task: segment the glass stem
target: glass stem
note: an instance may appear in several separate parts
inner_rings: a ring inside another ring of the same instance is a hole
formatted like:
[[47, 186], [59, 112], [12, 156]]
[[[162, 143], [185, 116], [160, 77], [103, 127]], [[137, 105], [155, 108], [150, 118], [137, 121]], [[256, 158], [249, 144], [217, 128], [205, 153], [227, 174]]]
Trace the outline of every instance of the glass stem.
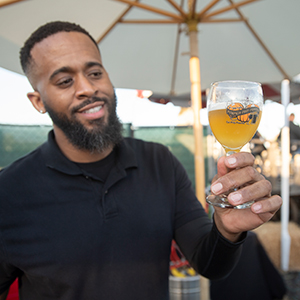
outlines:
[[[234, 150], [236, 151], [232, 150], [230, 151], [226, 151], [226, 156], [229, 156], [235, 153], [237, 153], [241, 151], [239, 150]], [[230, 191], [237, 191], [238, 189], [239, 188], [234, 188]]]
[[239, 153], [241, 151], [239, 150], [234, 150], [236, 151], [233, 150], [229, 151], [231, 150], [226, 151], [225, 149], [226, 155], [227, 156], [229, 156], [235, 153]]

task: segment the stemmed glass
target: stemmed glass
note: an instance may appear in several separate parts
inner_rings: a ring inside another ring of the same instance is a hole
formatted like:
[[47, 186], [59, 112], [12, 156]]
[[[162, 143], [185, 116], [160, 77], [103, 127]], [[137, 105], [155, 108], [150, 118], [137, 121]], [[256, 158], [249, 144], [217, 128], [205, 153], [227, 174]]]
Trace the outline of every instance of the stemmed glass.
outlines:
[[[223, 147], [227, 156], [239, 152], [242, 147], [253, 137], [258, 127], [261, 118], [263, 103], [263, 94], [261, 84], [256, 82], [242, 81], [220, 81], [212, 84], [208, 97], [208, 115], [210, 127], [215, 137]], [[242, 209], [250, 207], [253, 203], [253, 201], [236, 206], [231, 205], [227, 199], [229, 193], [221, 195], [212, 195], [207, 196], [206, 200], [209, 204], [225, 208], [231, 208]]]

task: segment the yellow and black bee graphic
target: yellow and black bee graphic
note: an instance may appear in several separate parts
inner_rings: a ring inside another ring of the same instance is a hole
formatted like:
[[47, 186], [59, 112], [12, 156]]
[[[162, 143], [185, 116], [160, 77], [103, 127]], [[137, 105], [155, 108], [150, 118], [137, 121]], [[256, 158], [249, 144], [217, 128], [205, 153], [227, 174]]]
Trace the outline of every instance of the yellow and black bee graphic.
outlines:
[[231, 104], [226, 108], [226, 112], [232, 121], [234, 121], [238, 123], [245, 124], [247, 123], [252, 125], [256, 123], [260, 112], [260, 108], [256, 105], [254, 104], [250, 104], [245, 107], [242, 103], [237, 102], [232, 104]]

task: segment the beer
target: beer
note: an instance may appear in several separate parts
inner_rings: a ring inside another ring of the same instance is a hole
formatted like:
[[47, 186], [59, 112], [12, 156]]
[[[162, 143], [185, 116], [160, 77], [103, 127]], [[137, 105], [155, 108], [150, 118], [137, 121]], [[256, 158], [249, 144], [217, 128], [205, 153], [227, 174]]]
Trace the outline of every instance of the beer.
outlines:
[[[207, 104], [210, 127], [215, 137], [226, 151], [226, 157], [240, 151], [245, 144], [251, 140], [257, 130], [262, 115], [263, 99], [263, 94], [261, 84], [256, 82], [242, 81], [221, 81], [213, 83], [207, 98], [208, 100]], [[251, 201], [235, 206], [228, 202], [227, 195], [233, 191], [230, 190], [220, 195], [209, 194], [206, 198], [207, 203], [216, 206], [224, 208], [228, 208], [243, 209], [248, 208], [254, 203]]]
[[228, 108], [226, 109], [222, 109], [212, 110], [208, 112], [210, 126], [213, 133], [215, 137], [225, 149], [225, 151], [233, 151], [238, 152], [245, 144], [251, 140], [257, 129], [261, 118], [261, 111], [256, 111], [255, 121], [253, 122], [254, 118], [249, 116], [252, 114], [248, 112], [239, 115], [237, 114], [233, 116], [228, 114]]

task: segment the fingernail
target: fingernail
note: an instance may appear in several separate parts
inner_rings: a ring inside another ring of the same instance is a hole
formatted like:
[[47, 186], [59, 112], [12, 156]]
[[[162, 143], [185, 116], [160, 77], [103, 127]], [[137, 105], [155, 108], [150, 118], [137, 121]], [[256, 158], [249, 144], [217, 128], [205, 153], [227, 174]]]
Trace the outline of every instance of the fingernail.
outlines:
[[213, 193], [217, 193], [221, 191], [223, 187], [224, 186], [220, 183], [217, 183], [211, 186], [211, 190]]
[[227, 160], [230, 165], [234, 165], [237, 161], [235, 157], [229, 157], [228, 160]]
[[231, 199], [233, 203], [234, 201], [234, 204], [238, 204], [240, 201], [242, 197], [240, 193], [232, 193], [230, 196], [230, 201]]
[[252, 205], [252, 210], [253, 208], [254, 212], [258, 212], [262, 209], [262, 205], [260, 203], [256, 203]]

